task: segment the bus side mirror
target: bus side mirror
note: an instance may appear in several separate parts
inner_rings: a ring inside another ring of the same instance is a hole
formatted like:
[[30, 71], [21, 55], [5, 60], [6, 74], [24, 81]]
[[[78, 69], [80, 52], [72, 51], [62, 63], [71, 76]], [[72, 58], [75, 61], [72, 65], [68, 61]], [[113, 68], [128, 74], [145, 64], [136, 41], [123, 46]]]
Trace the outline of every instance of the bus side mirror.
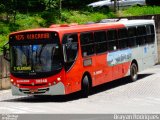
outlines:
[[3, 56], [5, 60], [10, 61], [10, 59], [9, 48], [7, 47], [8, 43], [4, 45], [3, 48]]
[[62, 46], [63, 50], [63, 53], [64, 61], [66, 64], [67, 60], [66, 49], [66, 44], [63, 44], [63, 48]]

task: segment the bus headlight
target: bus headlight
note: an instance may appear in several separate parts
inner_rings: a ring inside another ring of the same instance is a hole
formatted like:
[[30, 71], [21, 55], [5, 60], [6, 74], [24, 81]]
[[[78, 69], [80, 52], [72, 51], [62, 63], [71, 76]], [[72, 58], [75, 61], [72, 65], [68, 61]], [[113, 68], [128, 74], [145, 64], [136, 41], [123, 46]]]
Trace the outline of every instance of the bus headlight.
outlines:
[[53, 84], [55, 85], [56, 83], [54, 80]]
[[62, 80], [61, 79], [59, 76], [57, 79], [58, 82]]
[[12, 79], [9, 81], [13, 82], [15, 80]]
[[47, 84], [50, 86], [51, 86], [51, 83]]

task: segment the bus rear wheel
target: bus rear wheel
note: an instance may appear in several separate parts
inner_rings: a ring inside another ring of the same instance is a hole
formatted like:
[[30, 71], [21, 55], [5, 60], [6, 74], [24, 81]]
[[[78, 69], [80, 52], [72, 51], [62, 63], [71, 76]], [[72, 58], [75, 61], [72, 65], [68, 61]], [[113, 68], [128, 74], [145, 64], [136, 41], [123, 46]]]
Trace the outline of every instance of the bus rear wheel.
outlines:
[[136, 64], [134, 63], [132, 63], [130, 69], [130, 78], [132, 82], [137, 81], [138, 77], [138, 68]]
[[83, 78], [82, 83], [82, 89], [81, 94], [83, 98], [87, 98], [89, 94], [90, 89], [90, 85], [88, 76], [86, 74]]

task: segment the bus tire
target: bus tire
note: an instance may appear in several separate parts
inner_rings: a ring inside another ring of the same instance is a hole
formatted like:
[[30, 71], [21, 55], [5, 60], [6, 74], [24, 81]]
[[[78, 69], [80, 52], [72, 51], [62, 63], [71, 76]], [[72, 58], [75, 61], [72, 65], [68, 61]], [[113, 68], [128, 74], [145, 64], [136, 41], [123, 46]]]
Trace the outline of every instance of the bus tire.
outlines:
[[138, 68], [136, 64], [134, 63], [132, 63], [130, 67], [130, 79], [132, 82], [137, 81], [138, 77]]
[[83, 78], [82, 83], [82, 89], [81, 94], [83, 98], [87, 98], [89, 94], [90, 89], [90, 85], [88, 76], [86, 74]]

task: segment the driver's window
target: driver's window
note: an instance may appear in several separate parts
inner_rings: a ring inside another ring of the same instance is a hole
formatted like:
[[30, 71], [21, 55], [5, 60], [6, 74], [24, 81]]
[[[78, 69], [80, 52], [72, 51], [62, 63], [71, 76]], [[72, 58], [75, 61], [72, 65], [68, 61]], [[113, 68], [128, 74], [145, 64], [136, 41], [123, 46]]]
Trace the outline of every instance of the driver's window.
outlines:
[[73, 62], [76, 58], [78, 51], [78, 35], [76, 34], [66, 34], [65, 36], [64, 34], [63, 41], [63, 46], [65, 46], [65, 53], [64, 53], [66, 58], [65, 58], [67, 62]]

